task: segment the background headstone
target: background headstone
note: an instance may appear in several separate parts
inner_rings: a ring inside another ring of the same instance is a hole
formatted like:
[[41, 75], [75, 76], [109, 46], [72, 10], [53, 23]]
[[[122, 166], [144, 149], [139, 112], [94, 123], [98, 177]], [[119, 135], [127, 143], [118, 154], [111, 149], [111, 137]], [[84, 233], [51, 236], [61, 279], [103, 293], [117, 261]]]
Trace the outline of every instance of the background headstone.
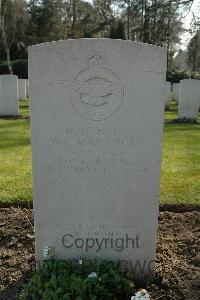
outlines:
[[29, 79], [26, 79], [26, 98], [29, 98]]
[[18, 83], [19, 95], [19, 99], [21, 100], [26, 98], [26, 79], [18, 79]]
[[178, 110], [178, 118], [181, 119], [196, 119], [198, 116], [200, 104], [200, 80], [189, 79], [185, 79], [180, 82], [180, 94]]
[[173, 87], [172, 87], [174, 99], [177, 104], [179, 103], [179, 99], [180, 95], [179, 96], [180, 92], [180, 83], [173, 83]]
[[0, 115], [3, 116], [14, 116], [19, 114], [18, 101], [18, 80], [17, 76], [13, 75], [0, 75]]
[[44, 247], [52, 248], [56, 258], [63, 259], [96, 256], [103, 259], [120, 260], [142, 280], [153, 267], [155, 258], [159, 199], [159, 189], [164, 102], [160, 101], [165, 91], [166, 61], [166, 49], [150, 45], [128, 41], [103, 39], [82, 39], [55, 42], [32, 46], [29, 50], [29, 73], [31, 105], [31, 128], [33, 159], [33, 177], [36, 243], [36, 252], [37, 260], [42, 261]]
[[171, 83], [170, 82], [166, 82], [166, 86], [165, 101], [165, 106], [168, 106], [170, 101], [171, 95]]

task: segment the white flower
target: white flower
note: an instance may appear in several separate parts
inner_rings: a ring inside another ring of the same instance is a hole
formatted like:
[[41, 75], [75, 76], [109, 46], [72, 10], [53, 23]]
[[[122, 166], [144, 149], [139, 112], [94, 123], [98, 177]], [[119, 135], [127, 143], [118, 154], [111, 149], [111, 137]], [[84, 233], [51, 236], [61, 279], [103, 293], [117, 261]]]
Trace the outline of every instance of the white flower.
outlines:
[[49, 251], [49, 247], [45, 247], [43, 250], [43, 257], [46, 258], [48, 257]]
[[82, 265], [83, 264], [83, 260], [80, 259], [78, 262], [79, 265]]
[[53, 248], [51, 247], [45, 246], [47, 247], [43, 248], [43, 257], [46, 258], [51, 258], [53, 255]]
[[91, 272], [88, 276], [88, 278], [97, 278], [97, 273], [95, 272]]
[[144, 289], [142, 289], [138, 291], [135, 295], [136, 296], [132, 296], [131, 299], [132, 300], [150, 300], [150, 296], [146, 290]]

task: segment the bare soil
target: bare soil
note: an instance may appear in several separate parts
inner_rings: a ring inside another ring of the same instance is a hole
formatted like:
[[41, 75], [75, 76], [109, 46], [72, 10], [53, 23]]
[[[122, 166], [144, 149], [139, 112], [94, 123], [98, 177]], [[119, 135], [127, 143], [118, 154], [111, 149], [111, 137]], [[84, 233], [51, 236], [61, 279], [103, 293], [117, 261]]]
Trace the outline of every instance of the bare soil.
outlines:
[[[183, 300], [200, 300], [200, 213], [199, 209], [190, 209], [187, 211], [176, 209], [160, 212], [156, 265], [155, 271], [150, 282], [146, 288], [150, 294], [152, 300]], [[34, 248], [33, 220], [32, 209], [8, 207], [10, 208], [0, 208], [0, 300], [17, 299], [23, 284], [30, 276], [31, 272], [35, 265]]]

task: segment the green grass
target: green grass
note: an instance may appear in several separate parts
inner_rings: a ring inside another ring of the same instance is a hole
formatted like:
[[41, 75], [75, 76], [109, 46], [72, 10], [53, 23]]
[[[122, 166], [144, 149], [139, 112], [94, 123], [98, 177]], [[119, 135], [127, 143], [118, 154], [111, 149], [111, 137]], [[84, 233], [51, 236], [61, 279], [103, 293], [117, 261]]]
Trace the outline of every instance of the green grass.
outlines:
[[27, 99], [22, 100], [21, 99], [19, 103], [20, 105], [20, 114], [24, 116], [29, 116], [29, 102], [28, 97]]
[[165, 111], [165, 120], [168, 121], [173, 119], [177, 119], [178, 116], [177, 115], [178, 105], [173, 101], [171, 101], [169, 105], [168, 111]]
[[29, 124], [29, 120], [2, 120], [1, 118], [0, 123], [0, 201], [3, 202], [12, 202], [12, 203], [20, 201], [31, 201], [32, 197], [31, 168], [31, 152], [30, 145]]
[[[169, 203], [178, 204], [182, 203], [195, 204], [200, 203], [200, 124], [169, 124], [165, 123], [164, 133], [163, 152], [161, 182], [161, 203]], [[18, 203], [19, 201], [28, 202], [32, 201], [31, 153], [29, 127], [29, 120], [10, 120], [0, 119], [0, 203]], [[177, 118], [177, 106], [171, 102], [169, 111], [165, 112], [165, 121]], [[28, 108], [28, 100], [20, 101], [20, 113], [25, 116], [29, 115]]]
[[161, 203], [174, 203], [178, 204], [183, 203], [200, 204], [200, 124], [165, 124], [163, 149], [162, 160], [161, 187]]
[[[186, 203], [191, 204], [200, 204], [200, 124], [169, 124], [165, 123], [164, 130], [164, 137], [162, 159], [161, 186], [161, 203], [178, 204]], [[174, 102], [170, 102], [169, 111], [165, 111], [165, 122], [173, 119], [177, 119], [177, 113], [178, 107]], [[197, 121], [200, 123], [200, 113]]]

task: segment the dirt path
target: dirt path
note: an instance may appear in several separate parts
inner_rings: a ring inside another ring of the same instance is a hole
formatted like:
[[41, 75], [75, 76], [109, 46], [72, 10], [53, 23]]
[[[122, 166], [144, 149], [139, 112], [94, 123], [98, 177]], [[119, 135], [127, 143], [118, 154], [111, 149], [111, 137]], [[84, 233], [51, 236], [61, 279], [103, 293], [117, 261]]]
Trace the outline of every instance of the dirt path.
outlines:
[[[159, 220], [159, 225], [156, 270], [151, 282], [147, 288], [152, 297], [152, 300], [165, 300], [172, 299], [177, 300], [181, 299], [190, 300], [200, 300], [200, 218], [200, 211], [180, 212], [171, 212], [165, 211], [160, 213]], [[34, 246], [33, 225], [32, 210], [15, 208], [0, 208], [0, 233], [1, 237], [0, 244], [0, 300], [11, 300], [16, 299], [16, 296], [21, 290], [23, 282], [30, 276], [31, 269], [34, 267]]]

